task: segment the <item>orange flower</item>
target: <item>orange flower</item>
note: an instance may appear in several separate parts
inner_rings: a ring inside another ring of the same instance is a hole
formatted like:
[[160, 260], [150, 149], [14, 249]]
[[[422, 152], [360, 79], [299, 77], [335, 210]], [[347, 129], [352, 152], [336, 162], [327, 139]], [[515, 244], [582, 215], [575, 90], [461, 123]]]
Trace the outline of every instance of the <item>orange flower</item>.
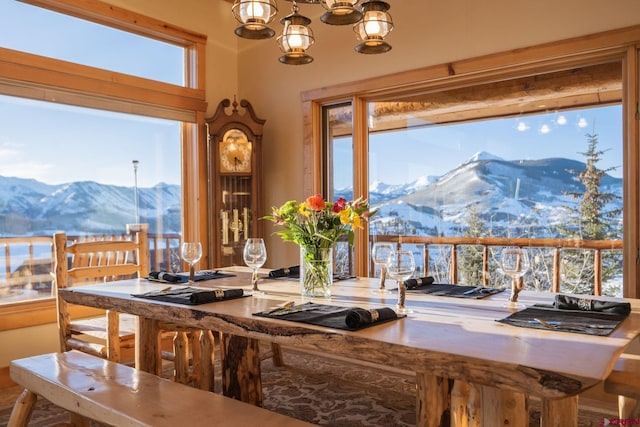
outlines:
[[311, 196], [306, 199], [306, 204], [309, 209], [319, 212], [325, 209], [325, 203], [323, 197], [319, 194], [314, 195], [316, 196]]

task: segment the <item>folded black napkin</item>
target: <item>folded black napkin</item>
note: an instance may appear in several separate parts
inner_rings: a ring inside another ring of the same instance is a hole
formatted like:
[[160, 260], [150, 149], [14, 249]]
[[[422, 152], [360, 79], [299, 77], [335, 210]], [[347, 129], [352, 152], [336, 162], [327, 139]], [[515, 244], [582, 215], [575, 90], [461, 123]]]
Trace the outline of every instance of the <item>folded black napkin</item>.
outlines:
[[625, 316], [629, 315], [631, 311], [630, 303], [626, 302], [619, 302], [603, 301], [590, 298], [583, 298], [574, 296], [562, 295], [555, 295], [554, 306], [556, 309], [571, 310], [578, 310], [600, 312], [620, 315]]
[[281, 268], [270, 271], [268, 275], [270, 278], [293, 277], [299, 277], [300, 271], [299, 265], [295, 265], [297, 266], [293, 266], [286, 268]]
[[403, 281], [405, 285], [408, 290], [412, 289], [416, 289], [421, 287], [423, 286], [430, 285], [434, 283], [434, 278], [430, 276], [426, 276], [428, 277], [414, 278]]
[[170, 283], [180, 283], [187, 282], [189, 279], [179, 275], [166, 272], [158, 271], [153, 271], [148, 274], [148, 278], [159, 281]]
[[374, 323], [395, 319], [398, 317], [396, 312], [392, 309], [387, 307], [376, 309], [369, 309], [355, 308], [348, 311], [346, 315], [345, 322], [350, 329], [358, 329]]
[[348, 330], [353, 331], [401, 318], [407, 315], [396, 314], [394, 310], [387, 308], [374, 309], [370, 310], [357, 308], [334, 306], [309, 302], [289, 307], [276, 308], [253, 314], [256, 316], [275, 318], [289, 321], [309, 324], [337, 329]]
[[181, 304], [195, 305], [244, 297], [243, 289], [206, 289], [187, 287], [183, 287], [159, 291], [153, 291], [141, 294], [132, 294], [135, 297], [150, 299]]

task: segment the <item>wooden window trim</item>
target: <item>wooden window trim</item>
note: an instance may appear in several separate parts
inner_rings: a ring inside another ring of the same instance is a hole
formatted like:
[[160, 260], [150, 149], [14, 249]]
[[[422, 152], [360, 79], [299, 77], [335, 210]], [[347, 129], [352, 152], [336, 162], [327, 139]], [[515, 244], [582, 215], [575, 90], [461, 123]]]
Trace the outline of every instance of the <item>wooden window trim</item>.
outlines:
[[[0, 308], [0, 331], [3, 331], [40, 325], [53, 323], [57, 323], [57, 314], [56, 303], [53, 298], [24, 302], [2, 305]], [[80, 306], [71, 306], [70, 311], [71, 315], [76, 318], [95, 316], [105, 313], [103, 310]]]
[[[183, 155], [182, 171], [192, 171], [193, 175], [183, 182], [183, 235], [189, 240], [198, 237], [203, 243], [203, 248], [208, 248], [206, 230], [201, 230], [191, 224], [207, 223], [198, 219], [207, 217], [202, 207], [207, 205], [206, 174], [196, 172], [203, 169], [197, 159], [206, 159], [206, 132], [204, 122], [207, 106], [205, 95], [206, 36], [95, 0], [21, 0], [27, 3], [181, 46], [185, 48], [185, 86], [180, 86], [4, 48], [0, 48], [0, 94], [99, 109], [144, 115], [181, 121], [190, 124], [183, 127], [183, 143], [182, 152], [189, 151], [192, 155]], [[0, 331], [52, 323], [56, 323], [57, 311], [54, 299], [45, 299], [0, 305]], [[84, 317], [102, 314], [100, 310], [77, 306], [72, 308], [76, 316]], [[197, 205], [201, 209], [189, 209], [199, 201], [205, 201]], [[208, 254], [203, 254], [203, 261], [207, 263]]]
[[[635, 261], [640, 250], [640, 200], [637, 194], [639, 189], [639, 126], [635, 118], [635, 108], [629, 108], [638, 104], [638, 85], [640, 61], [637, 50], [640, 43], [640, 26], [633, 26], [600, 33], [504, 52], [442, 64], [306, 91], [302, 93], [303, 109], [304, 194], [314, 194], [322, 189], [324, 172], [314, 160], [313, 153], [321, 152], [322, 136], [322, 107], [340, 102], [351, 101], [354, 120], [367, 120], [366, 101], [397, 97], [489, 83], [506, 79], [588, 65], [606, 61], [621, 61], [623, 69], [623, 131], [625, 167], [624, 205], [624, 252], [623, 293], [625, 297], [636, 298], [640, 296], [640, 269]], [[367, 131], [362, 123], [354, 123], [353, 139], [354, 145], [355, 165], [365, 165]], [[366, 275], [368, 271], [368, 257], [367, 237], [363, 236], [357, 243], [354, 250], [356, 275]], [[354, 181], [354, 194], [368, 195], [368, 184], [361, 176]]]

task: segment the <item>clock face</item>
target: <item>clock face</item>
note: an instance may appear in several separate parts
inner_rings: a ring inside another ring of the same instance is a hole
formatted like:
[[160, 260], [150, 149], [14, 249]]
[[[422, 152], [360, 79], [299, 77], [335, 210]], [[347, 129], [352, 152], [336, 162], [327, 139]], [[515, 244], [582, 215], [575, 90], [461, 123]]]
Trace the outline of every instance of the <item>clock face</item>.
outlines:
[[246, 134], [242, 131], [238, 129], [230, 129], [224, 135], [223, 140], [219, 142], [220, 156], [220, 171], [223, 173], [251, 173], [251, 168], [252, 144], [248, 139]]

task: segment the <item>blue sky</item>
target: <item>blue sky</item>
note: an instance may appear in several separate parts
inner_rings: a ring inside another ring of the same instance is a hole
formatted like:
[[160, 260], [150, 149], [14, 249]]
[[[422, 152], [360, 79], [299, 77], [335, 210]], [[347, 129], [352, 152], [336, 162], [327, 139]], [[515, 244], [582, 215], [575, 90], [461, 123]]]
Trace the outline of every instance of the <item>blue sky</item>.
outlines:
[[[550, 157], [564, 157], [583, 161], [584, 157], [578, 154], [587, 150], [587, 134], [595, 133], [598, 137], [598, 149], [607, 151], [599, 165], [603, 169], [610, 167], [621, 167], [610, 174], [620, 177], [622, 172], [622, 107], [618, 105], [591, 109], [583, 109], [560, 113], [550, 113], [511, 118], [472, 122], [464, 124], [433, 126], [371, 135], [369, 144], [370, 158], [370, 182], [378, 180], [390, 184], [408, 183], [422, 176], [440, 176], [462, 163], [478, 152], [484, 151], [508, 160], [535, 159]], [[351, 167], [346, 163], [335, 168], [336, 187], [340, 188], [349, 184]], [[350, 161], [345, 152], [337, 152], [335, 158]], [[350, 150], [350, 143], [347, 139], [337, 150]]]

